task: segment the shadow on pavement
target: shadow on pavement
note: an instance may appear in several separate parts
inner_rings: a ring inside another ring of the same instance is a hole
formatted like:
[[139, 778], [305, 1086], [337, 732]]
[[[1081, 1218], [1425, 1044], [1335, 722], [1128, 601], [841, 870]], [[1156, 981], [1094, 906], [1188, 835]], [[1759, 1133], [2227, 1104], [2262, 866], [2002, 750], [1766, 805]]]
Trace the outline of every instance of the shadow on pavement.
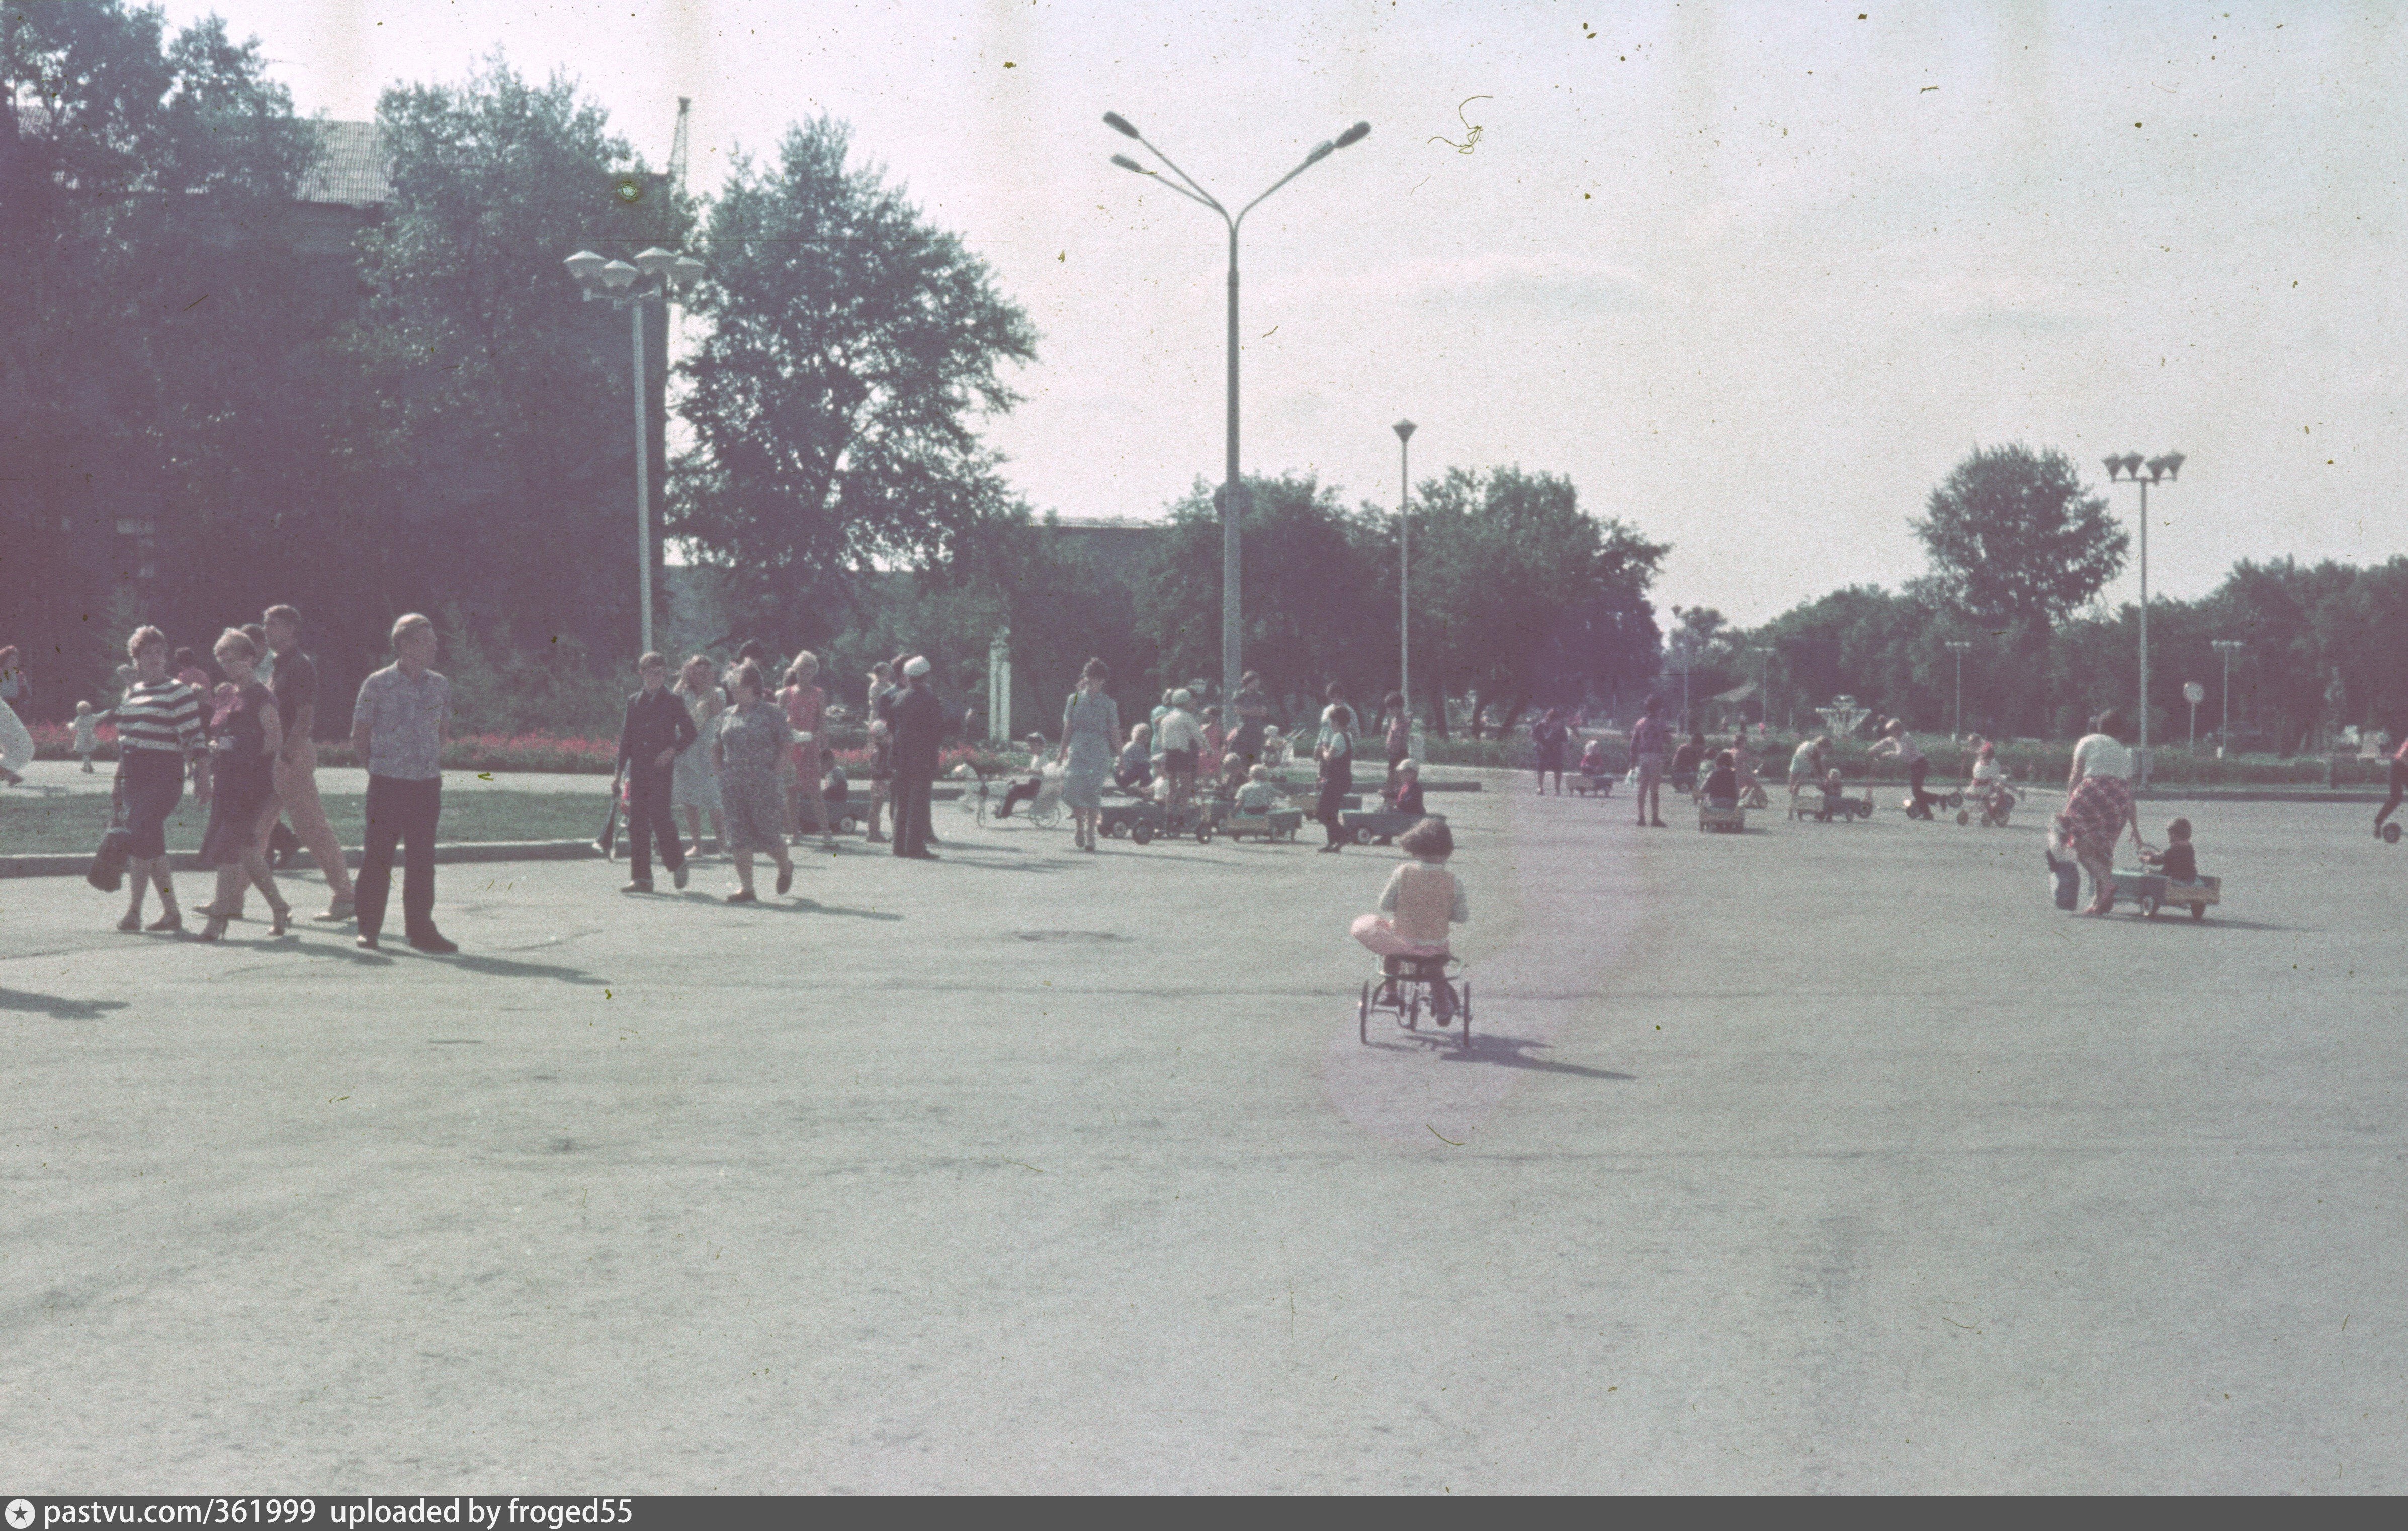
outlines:
[[264, 938], [256, 941], [232, 943], [236, 948], [248, 947], [262, 952], [295, 953], [314, 957], [338, 960], [361, 966], [390, 966], [394, 959], [381, 952], [362, 951], [353, 947], [346, 935], [339, 945], [304, 940], [295, 933], [282, 937]]
[[80, 1000], [50, 994], [0, 989], [0, 1012], [16, 1012], [43, 1014], [57, 1020], [99, 1020], [108, 1011], [125, 1008], [129, 1002], [119, 1000]]
[[1450, 1060], [1464, 1063], [1487, 1063], [1508, 1067], [1611, 1081], [1635, 1081], [1635, 1076], [1581, 1066], [1558, 1063], [1533, 1054], [1549, 1048], [1551, 1044], [1501, 1035], [1480, 1033], [1475, 1026], [1469, 1053], [1455, 1051], [1446, 1054]]
[[807, 898], [796, 898], [786, 903], [773, 904], [766, 900], [757, 907], [781, 912], [834, 915], [898, 923], [906, 919], [905, 915], [893, 911], [823, 905]]
[[500, 957], [460, 954], [448, 955], [418, 954], [442, 966], [461, 968], [491, 977], [545, 979], [583, 986], [604, 986], [610, 980], [574, 967], [518, 961]]

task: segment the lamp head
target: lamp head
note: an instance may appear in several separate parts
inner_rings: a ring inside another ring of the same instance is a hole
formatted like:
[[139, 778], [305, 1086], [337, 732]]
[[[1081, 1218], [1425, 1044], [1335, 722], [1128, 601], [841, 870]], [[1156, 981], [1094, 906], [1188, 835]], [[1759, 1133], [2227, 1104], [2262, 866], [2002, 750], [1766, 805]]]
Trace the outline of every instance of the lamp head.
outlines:
[[677, 258], [675, 254], [658, 247], [652, 247], [638, 253], [635, 258], [635, 264], [647, 277], [663, 278], [671, 270]]
[[2137, 480], [2144, 465], [2144, 459], [2138, 452], [2127, 453], [2122, 460], [2127, 477]]
[[671, 269], [671, 280], [680, 287], [689, 286], [700, 279], [706, 270], [704, 263], [693, 257], [681, 255], [675, 262]]
[[592, 288], [606, 264], [605, 258], [590, 250], [581, 250], [565, 259], [563, 263], [569, 274], [581, 287]]
[[1402, 442], [1408, 442], [1417, 427], [1413, 422], [1400, 419], [1392, 428]]
[[1310, 150], [1304, 163], [1309, 165], [1314, 164], [1326, 157], [1335, 150], [1336, 145], [1333, 140], [1325, 140]]
[[1368, 136], [1371, 129], [1368, 121], [1359, 121], [1339, 135], [1334, 141], [1334, 148], [1342, 149], [1353, 145]]
[[2181, 465], [2186, 460], [2185, 454], [2178, 452], [2169, 452], [2159, 459], [2163, 465], [2166, 479], [2171, 481], [2176, 479]]
[[2116, 480], [2120, 476], [2122, 465], [2122, 457], [2112, 454], [2101, 459], [2102, 464], [2108, 472], [2111, 481]]
[[1116, 112], [1107, 111], [1103, 116], [1103, 120], [1106, 124], [1124, 136], [1135, 139], [1140, 136], [1138, 130], [1125, 119]]
[[598, 272], [598, 280], [603, 288], [613, 293], [624, 292], [636, 281], [639, 274], [638, 268], [624, 261], [612, 260], [604, 265]]
[[1133, 173], [1143, 175], [1153, 175], [1146, 168], [1126, 155], [1116, 153], [1111, 157], [1111, 163]]

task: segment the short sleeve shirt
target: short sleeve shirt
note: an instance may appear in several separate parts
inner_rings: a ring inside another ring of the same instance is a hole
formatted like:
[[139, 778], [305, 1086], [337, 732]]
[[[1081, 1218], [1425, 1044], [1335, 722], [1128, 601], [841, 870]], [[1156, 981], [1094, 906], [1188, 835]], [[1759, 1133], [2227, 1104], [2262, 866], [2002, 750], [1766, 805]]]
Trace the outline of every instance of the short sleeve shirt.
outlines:
[[450, 716], [448, 679], [428, 669], [412, 680], [395, 665], [374, 672], [363, 681], [355, 706], [354, 728], [364, 724], [370, 729], [369, 774], [396, 780], [439, 780], [441, 732]]
[[315, 708], [319, 686], [314, 662], [308, 655], [296, 650], [278, 657], [271, 687], [280, 715], [288, 732], [302, 708]]
[[2100, 777], [2128, 780], [2133, 774], [2134, 764], [2131, 751], [2110, 735], [2094, 734], [2078, 740], [2074, 753], [2074, 761], [2082, 766], [2085, 778]]

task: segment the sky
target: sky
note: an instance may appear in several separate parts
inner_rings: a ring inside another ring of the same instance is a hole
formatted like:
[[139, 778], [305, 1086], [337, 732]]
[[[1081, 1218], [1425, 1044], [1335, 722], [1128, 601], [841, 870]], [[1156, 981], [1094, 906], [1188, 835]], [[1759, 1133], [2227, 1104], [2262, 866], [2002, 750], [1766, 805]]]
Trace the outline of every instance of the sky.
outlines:
[[[539, 3], [176, 0], [178, 21], [212, 10], [258, 38], [303, 113], [365, 119], [394, 81], [461, 79], [496, 48], [524, 74], [570, 73], [655, 167], [666, 160], [678, 96], [693, 97], [691, 186], [707, 192], [739, 152], [768, 159], [788, 123], [824, 112], [853, 124], [856, 149], [984, 260], [1040, 332], [1037, 361], [1015, 376], [1026, 402], [986, 430], [1032, 508], [1070, 517], [1152, 517], [1223, 465], [1226, 236], [1214, 214], [1108, 162], [1134, 146], [1099, 121], [1117, 109], [1226, 204], [1245, 202], [1354, 120], [1373, 129], [1262, 203], [1241, 230], [1242, 456], [1248, 473], [1312, 472], [1355, 502], [1398, 503], [1399, 418], [1412, 419], [1412, 475], [1506, 464], [1569, 476], [1586, 508], [1673, 545], [1656, 598], [1754, 623], [1842, 585], [1901, 582], [1926, 567], [1909, 525], [1931, 488], [1976, 444], [2062, 449], [2095, 480], [2104, 454], [2185, 452], [2181, 481], [2150, 494], [2152, 592], [2197, 597], [2240, 558], [2381, 560], [2401, 551], [2408, 316], [2399, 231], [2408, 147], [2408, 10], [2382, 5], [1655, 3], [1355, 1], [1205, 7], [1013, 0]], [[2108, 492], [2128, 526], [2138, 495]]]

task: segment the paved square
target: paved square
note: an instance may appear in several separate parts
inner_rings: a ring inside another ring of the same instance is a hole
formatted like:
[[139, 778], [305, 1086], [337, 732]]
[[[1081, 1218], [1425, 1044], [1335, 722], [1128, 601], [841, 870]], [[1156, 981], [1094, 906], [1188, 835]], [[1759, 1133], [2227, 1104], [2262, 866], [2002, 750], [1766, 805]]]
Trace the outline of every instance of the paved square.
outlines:
[[67, 879], [1, 881], [0, 1023], [9, 1033], [0, 1202], [0, 1436], [16, 1489], [140, 1492], [208, 1483], [264, 1492], [959, 1490], [2402, 1490], [2408, 1455], [2408, 1026], [2400, 897], [2408, 854], [2374, 845], [2357, 807], [2143, 805], [2151, 823], [2188, 810], [2227, 900], [2210, 922], [2071, 919], [2049, 906], [2035, 827], [1791, 824], [1759, 814], [1743, 838], [1634, 828], [1627, 801], [1537, 800], [1501, 775], [1484, 795], [1447, 797], [1476, 918], [1457, 945], [1472, 963], [1479, 1046], [1468, 1059], [1390, 1029], [1358, 1044], [1354, 998], [1369, 960], [1344, 938], [1396, 852], [1168, 842], [1074, 854], [1068, 833], [939, 817], [944, 864], [802, 854], [794, 908], [720, 906], [724, 864], [704, 862], [692, 893], [628, 900], [602, 863], [443, 867], [439, 916], [465, 955], [362, 954], [323, 926], [274, 944], [253, 922], [218, 946], [111, 933], [117, 904]]

